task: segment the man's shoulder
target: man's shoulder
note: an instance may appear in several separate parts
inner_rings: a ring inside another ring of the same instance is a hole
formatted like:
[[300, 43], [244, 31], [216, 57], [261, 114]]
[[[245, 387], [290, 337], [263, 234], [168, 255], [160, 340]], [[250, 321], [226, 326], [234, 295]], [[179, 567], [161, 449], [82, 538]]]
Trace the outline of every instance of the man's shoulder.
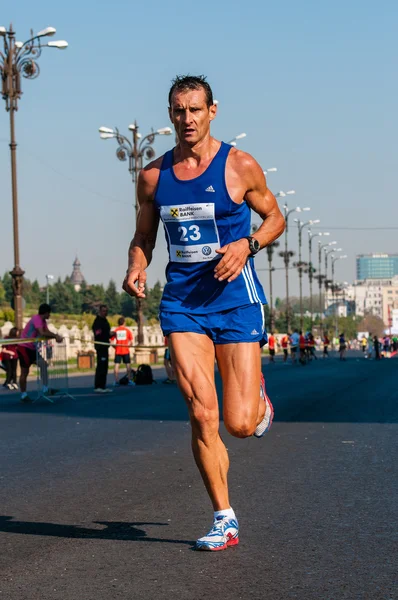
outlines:
[[231, 148], [228, 157], [229, 164], [234, 168], [243, 172], [253, 168], [260, 168], [258, 163], [252, 155], [239, 149], [235, 148]]
[[143, 168], [140, 173], [140, 177], [143, 183], [150, 186], [152, 185], [156, 185], [158, 181], [163, 161], [165, 154], [164, 154], [152, 161]]

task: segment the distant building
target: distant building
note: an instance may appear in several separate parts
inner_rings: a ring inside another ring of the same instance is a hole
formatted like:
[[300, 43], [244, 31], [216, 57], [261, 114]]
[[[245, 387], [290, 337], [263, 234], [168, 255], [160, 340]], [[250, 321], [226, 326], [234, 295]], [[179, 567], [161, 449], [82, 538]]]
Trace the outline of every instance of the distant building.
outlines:
[[366, 255], [358, 255], [356, 258], [356, 268], [357, 274], [356, 279], [359, 280], [390, 279], [398, 275], [398, 254], [370, 254]]
[[74, 262], [73, 263], [73, 271], [71, 275], [71, 281], [76, 291], [80, 291], [82, 283], [84, 283], [85, 279], [82, 273], [80, 268], [81, 264], [78, 258], [76, 257]]
[[362, 316], [366, 313], [370, 313], [380, 317], [387, 325], [388, 319], [388, 305], [392, 309], [398, 307], [398, 276], [388, 279], [370, 279], [363, 281], [356, 281], [354, 285], [350, 285], [346, 287], [345, 294], [346, 299], [354, 302], [355, 306], [355, 315]]

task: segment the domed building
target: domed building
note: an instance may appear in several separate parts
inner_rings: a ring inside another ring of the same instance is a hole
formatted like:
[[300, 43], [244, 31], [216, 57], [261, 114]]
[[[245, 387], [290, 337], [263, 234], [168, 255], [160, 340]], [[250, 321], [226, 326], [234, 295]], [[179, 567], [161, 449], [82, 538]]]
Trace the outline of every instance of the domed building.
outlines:
[[75, 290], [78, 292], [80, 291], [82, 283], [84, 283], [85, 279], [82, 273], [80, 268], [81, 264], [77, 256], [76, 256], [75, 260], [73, 263], [73, 271], [70, 278]]

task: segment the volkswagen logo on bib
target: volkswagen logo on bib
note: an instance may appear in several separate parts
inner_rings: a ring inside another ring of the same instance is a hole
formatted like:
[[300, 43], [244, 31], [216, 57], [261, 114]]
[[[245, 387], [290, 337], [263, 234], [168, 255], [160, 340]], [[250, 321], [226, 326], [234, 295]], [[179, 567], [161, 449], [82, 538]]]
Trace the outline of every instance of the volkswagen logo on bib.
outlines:
[[208, 246], [205, 246], [202, 248], [202, 252], [205, 256], [209, 256], [210, 255], [212, 251], [210, 247]]

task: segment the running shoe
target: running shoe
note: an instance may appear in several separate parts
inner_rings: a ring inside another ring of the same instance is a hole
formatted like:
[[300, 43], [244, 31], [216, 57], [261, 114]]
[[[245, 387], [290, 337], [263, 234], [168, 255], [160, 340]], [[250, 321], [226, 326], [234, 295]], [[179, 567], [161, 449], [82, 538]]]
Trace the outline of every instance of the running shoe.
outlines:
[[264, 400], [266, 404], [266, 408], [264, 417], [262, 421], [258, 424], [255, 431], [253, 435], [258, 438], [263, 437], [265, 433], [269, 430], [272, 424], [274, 416], [274, 410], [271, 402], [267, 394], [265, 386], [265, 382], [263, 374], [261, 372], [260, 389], [260, 395]]
[[197, 540], [195, 548], [198, 550], [211, 551], [216, 551], [225, 550], [227, 547], [237, 545], [239, 542], [239, 525], [237, 519], [229, 519], [223, 516], [219, 516], [214, 522], [212, 527], [207, 535]]

